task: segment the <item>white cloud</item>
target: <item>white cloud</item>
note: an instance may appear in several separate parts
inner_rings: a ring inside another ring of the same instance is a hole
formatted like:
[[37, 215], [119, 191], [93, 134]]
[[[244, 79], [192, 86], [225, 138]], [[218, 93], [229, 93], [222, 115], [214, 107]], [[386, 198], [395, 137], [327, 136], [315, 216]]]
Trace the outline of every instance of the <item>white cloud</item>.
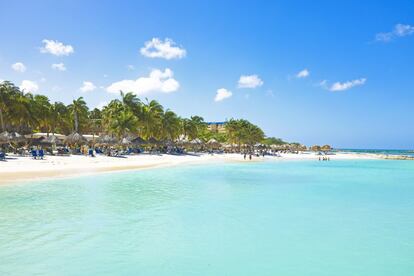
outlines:
[[310, 75], [310, 71], [307, 69], [305, 69], [297, 73], [296, 78], [305, 78], [309, 76]]
[[257, 76], [259, 75], [242, 75], [239, 80], [238, 83], [238, 87], [241, 88], [254, 88], [259, 87], [263, 85], [263, 81]]
[[52, 69], [60, 71], [66, 71], [66, 68], [64, 64], [62, 63], [58, 63], [56, 64], [52, 64], [51, 67]]
[[148, 77], [141, 77], [135, 80], [124, 80], [113, 83], [107, 88], [108, 92], [117, 94], [121, 91], [132, 92], [139, 96], [142, 95], [157, 91], [164, 93], [170, 93], [178, 90], [180, 85], [178, 81], [173, 78], [173, 71], [167, 68], [164, 72], [158, 69], [155, 69], [151, 71]]
[[89, 92], [92, 91], [96, 89], [96, 86], [91, 82], [89, 81], [85, 81], [84, 80], [83, 85], [80, 89], [81, 91], [87, 93], [85, 92]]
[[30, 92], [34, 93], [38, 91], [39, 87], [37, 83], [33, 81], [27, 80], [23, 80], [20, 85], [19, 87], [22, 91], [27, 93]]
[[23, 63], [19, 62], [17, 62], [13, 64], [12, 63], [11, 67], [14, 71], [22, 73], [26, 71], [26, 67]]
[[[329, 90], [332, 91], [344, 91], [356, 86], [364, 85], [366, 81], [366, 78], [362, 78], [358, 79], [341, 83], [342, 82], [337, 82], [333, 84], [332, 85]], [[323, 84], [326, 85], [326, 83]]]
[[66, 45], [61, 42], [53, 40], [44, 39], [42, 42], [45, 45], [39, 50], [43, 53], [49, 53], [53, 55], [60, 56], [67, 56], [73, 53], [74, 52], [74, 48], [70, 45]]
[[391, 32], [382, 33], [378, 33], [376, 36], [376, 41], [388, 42], [396, 38], [408, 36], [414, 34], [414, 26], [413, 26], [406, 24], [397, 24]]
[[163, 41], [158, 38], [152, 38], [152, 40], [145, 42], [145, 46], [140, 49], [140, 53], [145, 56], [151, 58], [163, 58], [168, 60], [171, 59], [180, 59], [186, 56], [186, 49], [175, 46], [175, 42], [172, 40], [167, 38]]
[[223, 100], [227, 98], [230, 98], [232, 96], [232, 92], [224, 88], [221, 88], [217, 90], [216, 95], [214, 99], [214, 101], [218, 102]]

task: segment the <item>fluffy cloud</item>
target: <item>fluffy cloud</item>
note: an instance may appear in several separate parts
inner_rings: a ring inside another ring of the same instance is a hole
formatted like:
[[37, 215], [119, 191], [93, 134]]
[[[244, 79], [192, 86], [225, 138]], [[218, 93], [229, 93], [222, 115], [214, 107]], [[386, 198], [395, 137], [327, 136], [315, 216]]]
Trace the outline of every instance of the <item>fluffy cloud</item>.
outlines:
[[310, 71], [307, 69], [305, 69], [301, 71], [296, 74], [296, 78], [305, 78], [309, 76], [310, 75]]
[[397, 24], [391, 32], [382, 33], [378, 33], [376, 36], [376, 40], [379, 41], [384, 42], [388, 42], [396, 38], [408, 36], [414, 34], [414, 26], [401, 24]]
[[221, 88], [217, 90], [216, 95], [214, 99], [214, 101], [218, 102], [223, 100], [227, 98], [230, 98], [232, 96], [232, 92], [224, 88]]
[[186, 56], [186, 49], [175, 46], [175, 42], [172, 40], [167, 38], [163, 41], [158, 38], [153, 38], [152, 40], [145, 42], [145, 46], [140, 49], [140, 53], [145, 56], [151, 58], [163, 58], [168, 60], [171, 59], [180, 59]]
[[124, 80], [113, 83], [107, 88], [108, 92], [117, 94], [121, 91], [132, 92], [139, 96], [142, 95], [157, 91], [164, 93], [170, 93], [175, 91], [179, 89], [179, 82], [173, 78], [173, 71], [167, 68], [164, 72], [158, 69], [155, 69], [151, 71], [148, 77], [141, 77], [135, 80]]
[[238, 83], [238, 87], [241, 88], [254, 88], [259, 87], [263, 85], [263, 81], [257, 76], [259, 75], [242, 75], [239, 80]]
[[96, 87], [92, 82], [88, 81], [84, 81], [82, 87], [81, 86], [80, 90], [85, 93], [88, 92], [92, 91], [96, 89]]
[[[333, 84], [332, 85], [329, 90], [332, 91], [343, 91], [347, 90], [356, 86], [364, 85], [366, 81], [366, 78], [361, 78], [359, 79], [358, 79], [341, 83], [342, 82], [337, 82]], [[324, 84], [326, 84], [325, 82]]]
[[34, 93], [38, 91], [39, 87], [37, 83], [33, 81], [27, 80], [23, 80], [20, 85], [19, 88], [24, 92], [30, 92]]
[[11, 67], [14, 71], [23, 73], [24, 72], [26, 71], [26, 67], [23, 63], [19, 62], [17, 62], [13, 64], [12, 63]]
[[67, 56], [73, 53], [74, 52], [74, 48], [70, 45], [66, 45], [61, 42], [53, 40], [49, 40], [45, 39], [41, 42], [45, 45], [39, 50], [43, 53], [49, 53], [53, 55], [60, 56]]
[[58, 63], [56, 64], [52, 64], [51, 67], [52, 69], [60, 71], [66, 71], [66, 68], [64, 64], [62, 63]]

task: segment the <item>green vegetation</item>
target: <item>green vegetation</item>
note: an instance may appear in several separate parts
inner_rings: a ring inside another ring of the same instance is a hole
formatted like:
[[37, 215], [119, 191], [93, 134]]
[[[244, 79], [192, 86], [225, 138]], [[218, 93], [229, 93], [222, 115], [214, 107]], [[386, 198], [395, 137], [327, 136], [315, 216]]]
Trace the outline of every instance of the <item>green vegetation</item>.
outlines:
[[267, 144], [285, 144], [281, 139], [273, 138], [265, 138], [264, 132], [257, 126], [244, 119], [230, 119], [226, 124], [226, 133], [217, 133], [209, 130], [208, 126], [201, 116], [192, 116], [188, 118], [182, 118], [170, 109], [165, 109], [161, 104], [154, 100], [142, 100], [132, 93], [125, 93], [121, 92], [120, 99], [114, 99], [101, 110], [97, 108], [90, 110], [82, 97], [74, 100], [68, 106], [61, 102], [51, 103], [47, 97], [42, 95], [34, 95], [30, 93], [24, 93], [11, 82], [6, 81], [0, 84], [0, 132], [7, 131], [15, 131], [23, 134], [27, 134], [35, 132], [60, 133], [67, 135], [71, 133], [96, 134], [108, 134], [119, 139], [132, 135], [141, 137], [145, 139], [156, 139], [162, 141], [175, 141], [180, 138], [190, 141], [197, 139], [206, 142], [213, 140], [222, 143], [226, 143], [239, 146], [244, 145], [252, 146], [263, 141]]

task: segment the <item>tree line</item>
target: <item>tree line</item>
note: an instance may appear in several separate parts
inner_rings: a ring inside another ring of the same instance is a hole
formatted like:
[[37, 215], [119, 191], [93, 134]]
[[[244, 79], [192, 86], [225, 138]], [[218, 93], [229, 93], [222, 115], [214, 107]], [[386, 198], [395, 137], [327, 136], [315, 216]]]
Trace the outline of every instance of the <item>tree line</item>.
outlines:
[[142, 100], [132, 93], [120, 92], [120, 99], [114, 99], [101, 109], [97, 108], [89, 109], [83, 97], [77, 98], [67, 105], [61, 102], [51, 102], [47, 96], [38, 94], [26, 93], [9, 81], [5, 81], [0, 84], [0, 123], [1, 131], [13, 131], [23, 134], [38, 132], [69, 134], [74, 132], [82, 134], [108, 134], [120, 139], [132, 135], [138, 136], [144, 139], [149, 139], [153, 138], [162, 141], [174, 141], [183, 136], [190, 141], [196, 139], [203, 141], [214, 139], [219, 142], [242, 145], [244, 144], [251, 145], [262, 142], [267, 143], [273, 141], [281, 144], [285, 143], [280, 139], [271, 137], [266, 139], [263, 130], [259, 127], [244, 119], [230, 119], [225, 124], [225, 133], [208, 131], [208, 125], [201, 116], [192, 116], [188, 118], [182, 118], [173, 111], [165, 108], [155, 100]]

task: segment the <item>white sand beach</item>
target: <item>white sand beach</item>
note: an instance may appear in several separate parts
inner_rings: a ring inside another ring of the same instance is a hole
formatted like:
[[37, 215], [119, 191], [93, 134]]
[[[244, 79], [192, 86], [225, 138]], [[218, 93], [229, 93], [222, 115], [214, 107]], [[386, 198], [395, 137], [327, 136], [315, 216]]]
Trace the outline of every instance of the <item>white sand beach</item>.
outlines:
[[[184, 164], [195, 164], [225, 162], [258, 162], [268, 160], [313, 160], [318, 161], [319, 156], [314, 153], [283, 154], [279, 157], [272, 156], [258, 157], [254, 156], [251, 160], [244, 160], [243, 155], [239, 154], [210, 154], [202, 153], [200, 154], [174, 155], [165, 154], [161, 155], [142, 154], [123, 157], [111, 157], [100, 155], [93, 157], [89, 157], [81, 155], [61, 156], [47, 156], [42, 160], [35, 160], [30, 157], [26, 157], [9, 155], [6, 161], [0, 162], [0, 184], [16, 182], [29, 181], [48, 178], [67, 177], [99, 173], [130, 170], [138, 170], [159, 167], [174, 166]], [[368, 154], [344, 153], [338, 153], [329, 156], [331, 160], [346, 159], [371, 159], [380, 158], [378, 155]]]

